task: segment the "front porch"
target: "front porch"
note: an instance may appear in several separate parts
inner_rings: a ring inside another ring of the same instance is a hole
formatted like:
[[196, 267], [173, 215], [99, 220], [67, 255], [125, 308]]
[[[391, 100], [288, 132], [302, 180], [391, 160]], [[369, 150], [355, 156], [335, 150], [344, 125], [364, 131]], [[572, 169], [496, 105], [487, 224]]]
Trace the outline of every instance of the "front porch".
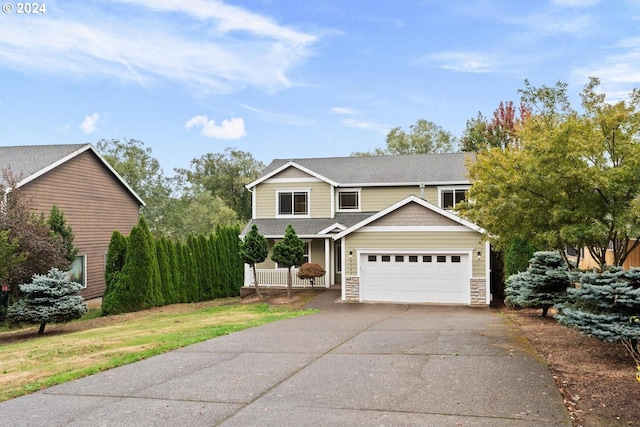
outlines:
[[[281, 288], [287, 286], [287, 279], [288, 269], [256, 269], [256, 273], [259, 287], [264, 288]], [[297, 277], [298, 268], [291, 268], [292, 288], [313, 288], [309, 279], [301, 279]], [[251, 287], [255, 286], [253, 272], [250, 266], [245, 263], [244, 278], [244, 287]], [[315, 279], [314, 288], [329, 288], [332, 283], [327, 277], [328, 273], [323, 276]]]

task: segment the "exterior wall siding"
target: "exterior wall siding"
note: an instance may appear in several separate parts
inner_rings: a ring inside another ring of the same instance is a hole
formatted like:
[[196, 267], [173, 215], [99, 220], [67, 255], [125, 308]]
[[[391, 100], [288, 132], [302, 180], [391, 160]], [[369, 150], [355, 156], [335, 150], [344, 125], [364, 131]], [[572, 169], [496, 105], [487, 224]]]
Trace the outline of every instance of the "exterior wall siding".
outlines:
[[458, 223], [444, 216], [429, 210], [415, 203], [410, 203], [369, 224], [369, 226], [459, 226]]
[[35, 211], [48, 215], [53, 204], [57, 205], [62, 211], [68, 224], [72, 227], [74, 235], [74, 244], [78, 251], [78, 255], [86, 255], [87, 268], [86, 275], [87, 286], [80, 294], [86, 299], [101, 297], [105, 290], [104, 269], [105, 256], [112, 233], [116, 229], [127, 236], [138, 220], [140, 206], [135, 198], [120, 183], [92, 152], [86, 151], [25, 185], [21, 189]]
[[[310, 242], [311, 246], [310, 247], [311, 262], [316, 263], [322, 266], [328, 271], [328, 268], [325, 264], [324, 243], [324, 239], [312, 239]], [[268, 255], [266, 260], [262, 263], [256, 265], [256, 268], [261, 269], [273, 269], [277, 266], [271, 259], [273, 252], [273, 247], [277, 241], [274, 239], [268, 239]], [[307, 238], [302, 240], [307, 241]]]
[[[382, 210], [411, 195], [415, 195], [419, 197], [421, 191], [419, 186], [401, 186], [397, 187], [363, 187], [361, 191], [361, 212], [376, 212]], [[425, 190], [425, 198], [426, 196], [426, 188]]]
[[365, 232], [356, 232], [346, 237], [346, 254], [353, 251], [353, 257], [350, 261], [347, 255], [343, 269], [347, 277], [358, 275], [357, 266], [358, 261], [356, 254], [358, 248], [400, 250], [408, 249], [425, 250], [470, 249], [474, 253], [481, 251], [484, 255], [479, 262], [475, 256], [471, 256], [472, 268], [472, 277], [477, 278], [485, 278], [486, 274], [485, 257], [485, 244], [481, 240], [481, 235], [475, 231], [463, 232]]
[[292, 182], [269, 182], [267, 181], [255, 187], [256, 196], [256, 219], [276, 218], [277, 190], [310, 190], [309, 201], [310, 214], [311, 218], [327, 218], [331, 217], [331, 200], [332, 186], [322, 181], [314, 182], [302, 182], [298, 183]]

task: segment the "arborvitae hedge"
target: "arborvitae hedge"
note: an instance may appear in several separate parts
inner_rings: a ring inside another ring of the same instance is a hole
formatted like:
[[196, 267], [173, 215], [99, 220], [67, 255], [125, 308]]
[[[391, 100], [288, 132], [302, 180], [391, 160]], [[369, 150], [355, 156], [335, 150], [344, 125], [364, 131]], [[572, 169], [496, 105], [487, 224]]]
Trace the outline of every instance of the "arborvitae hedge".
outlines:
[[138, 310], [161, 305], [182, 302], [196, 302], [210, 299], [237, 296], [243, 284], [244, 274], [243, 264], [238, 252], [240, 231], [238, 227], [218, 227], [216, 233], [209, 236], [189, 236], [186, 242], [177, 241], [173, 242], [165, 238], [153, 239], [145, 221], [142, 217], [140, 223], [131, 230], [130, 236], [126, 238], [119, 233], [114, 232], [107, 256], [107, 268], [105, 276], [108, 288], [103, 299], [103, 314], [113, 314]]

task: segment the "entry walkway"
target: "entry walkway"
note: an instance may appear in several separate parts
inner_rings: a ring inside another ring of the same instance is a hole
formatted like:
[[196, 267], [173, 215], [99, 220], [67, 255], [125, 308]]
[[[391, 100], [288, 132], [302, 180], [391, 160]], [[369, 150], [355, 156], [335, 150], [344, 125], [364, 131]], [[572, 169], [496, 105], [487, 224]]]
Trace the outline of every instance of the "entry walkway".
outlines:
[[340, 294], [329, 289], [309, 305], [325, 310], [319, 313], [269, 324], [221, 337], [5, 402], [0, 404], [0, 419], [4, 426], [372, 426], [487, 426], [496, 427], [571, 426], [570, 420], [549, 371], [510, 322], [487, 309], [419, 305], [353, 304], [333, 303]]

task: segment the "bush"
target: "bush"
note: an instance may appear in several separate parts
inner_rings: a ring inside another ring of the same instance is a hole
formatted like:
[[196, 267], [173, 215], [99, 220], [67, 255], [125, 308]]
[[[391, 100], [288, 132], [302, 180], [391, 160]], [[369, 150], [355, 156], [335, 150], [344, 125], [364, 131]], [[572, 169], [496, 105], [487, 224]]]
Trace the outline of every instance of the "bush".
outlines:
[[514, 307], [520, 307], [541, 308], [543, 318], [547, 315], [548, 309], [558, 303], [562, 302], [566, 296], [566, 290], [571, 284], [570, 273], [561, 256], [556, 252], [549, 252], [541, 251], [535, 253], [526, 271], [511, 276], [507, 279], [505, 291], [505, 304]]
[[20, 291], [25, 295], [9, 307], [7, 311], [7, 319], [12, 323], [19, 323], [40, 324], [38, 334], [44, 333], [46, 323], [63, 323], [75, 319], [80, 318], [87, 309], [83, 299], [79, 294], [81, 287], [80, 283], [72, 282], [70, 273], [53, 268], [45, 275], [34, 275], [31, 283], [20, 285]]
[[326, 272], [324, 268], [318, 264], [314, 263], [303, 263], [300, 267], [296, 276], [301, 279], [309, 279], [313, 288], [315, 282], [315, 278], [325, 276]]

